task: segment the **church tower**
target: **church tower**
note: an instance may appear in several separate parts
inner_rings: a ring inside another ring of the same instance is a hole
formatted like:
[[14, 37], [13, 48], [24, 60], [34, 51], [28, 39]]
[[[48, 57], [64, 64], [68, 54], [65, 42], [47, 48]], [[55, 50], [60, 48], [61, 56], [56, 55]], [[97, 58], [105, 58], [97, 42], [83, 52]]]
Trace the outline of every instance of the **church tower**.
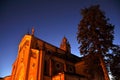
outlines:
[[[44, 70], [42, 63], [43, 65], [44, 50], [43, 52], [42, 48], [38, 48], [38, 40], [34, 35], [34, 27], [32, 30], [32, 34], [26, 34], [22, 39], [18, 47], [19, 47], [18, 51], [18, 55], [13, 65], [12, 73], [11, 78], [11, 80], [43, 80], [43, 68]], [[43, 46], [43, 44], [40, 45]]]
[[71, 48], [69, 43], [66, 37], [63, 37], [62, 41], [60, 45], [60, 49], [61, 49], [67, 52], [71, 53]]

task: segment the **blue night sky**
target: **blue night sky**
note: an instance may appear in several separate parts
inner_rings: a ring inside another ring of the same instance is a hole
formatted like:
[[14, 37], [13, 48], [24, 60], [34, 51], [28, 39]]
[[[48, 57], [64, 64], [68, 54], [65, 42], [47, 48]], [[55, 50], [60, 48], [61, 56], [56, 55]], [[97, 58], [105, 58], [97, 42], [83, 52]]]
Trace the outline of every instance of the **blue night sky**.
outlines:
[[120, 1], [118, 0], [38, 0], [40, 1], [35, 0], [31, 1], [32, 0], [26, 1], [28, 0], [0, 0], [0, 77], [3, 77], [11, 74], [12, 66], [12, 65], [16, 58], [18, 49], [18, 46], [21, 39], [24, 35], [25, 34], [29, 31], [31, 32], [31, 29], [33, 25], [35, 29], [35, 36], [45, 41], [58, 47], [59, 47], [60, 44], [63, 37], [66, 36], [68, 39], [72, 49], [72, 53], [79, 56], [80, 54], [78, 48], [79, 45], [78, 45], [76, 37], [77, 29], [79, 23], [82, 17], [80, 13], [80, 10], [83, 8], [91, 6], [89, 5], [100, 4], [101, 8], [106, 14], [107, 17], [110, 18], [110, 21], [108, 21], [114, 25], [115, 25], [114, 43], [120, 45], [120, 8]]

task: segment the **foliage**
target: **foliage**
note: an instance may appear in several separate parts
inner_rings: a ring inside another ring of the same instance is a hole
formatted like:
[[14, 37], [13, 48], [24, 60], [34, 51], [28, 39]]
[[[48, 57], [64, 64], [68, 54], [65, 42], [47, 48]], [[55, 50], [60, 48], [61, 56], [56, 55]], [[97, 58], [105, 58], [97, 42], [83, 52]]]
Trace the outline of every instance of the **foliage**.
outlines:
[[106, 53], [107, 60], [106, 60], [108, 64], [109, 62], [110, 71], [111, 71], [113, 76], [115, 79], [116, 80], [120, 80], [120, 46], [118, 45], [113, 45], [111, 49], [111, 53], [107, 54]]
[[[97, 59], [98, 57], [98, 62], [100, 62], [100, 65], [102, 68], [102, 72], [103, 70], [105, 80], [109, 80], [108, 77], [105, 65], [103, 58], [104, 56], [109, 50], [112, 46], [114, 44], [112, 44], [114, 36], [113, 37], [114, 32], [113, 29], [114, 31], [114, 26], [112, 24], [108, 23], [109, 19], [107, 18], [106, 17], [104, 12], [100, 10], [99, 5], [95, 5], [91, 6], [92, 7], [82, 9], [81, 12], [82, 16], [83, 16], [79, 24], [78, 25], [77, 39], [79, 44], [80, 44], [79, 48], [81, 55], [87, 56], [86, 55], [90, 56], [89, 58], [85, 59], [85, 63], [89, 66], [89, 71], [87, 72], [91, 72], [88, 74], [93, 74], [91, 73], [94, 69], [95, 71], [95, 67], [93, 70], [93, 64], [96, 64], [96, 63], [94, 63], [96, 57]], [[96, 66], [97, 71], [100, 71], [98, 66], [98, 69]], [[98, 65], [99, 65], [99, 63], [97, 63]], [[94, 76], [94, 75], [95, 74], [91, 75]]]
[[81, 13], [83, 17], [81, 20], [79, 25], [78, 26], [77, 38], [78, 42], [80, 45], [79, 50], [80, 48], [80, 53], [83, 55], [99, 53], [103, 55], [106, 54], [107, 50], [108, 52], [109, 47], [113, 46], [112, 45], [113, 37], [114, 30], [113, 32], [114, 26], [112, 24], [108, 23], [108, 20], [110, 20], [106, 18], [103, 11], [100, 10], [99, 5], [95, 5], [88, 8], [85, 8], [81, 10]]

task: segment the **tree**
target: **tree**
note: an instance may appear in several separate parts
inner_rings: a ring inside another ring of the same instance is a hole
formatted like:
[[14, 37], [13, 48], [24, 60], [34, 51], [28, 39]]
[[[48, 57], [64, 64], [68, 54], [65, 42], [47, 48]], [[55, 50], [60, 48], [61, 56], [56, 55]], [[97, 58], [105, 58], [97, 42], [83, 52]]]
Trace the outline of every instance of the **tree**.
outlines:
[[[83, 17], [80, 22], [78, 26], [77, 38], [78, 42], [80, 45], [79, 49], [81, 54], [85, 56], [89, 54], [89, 55], [91, 54], [93, 56], [99, 55], [99, 59], [104, 73], [104, 76], [107, 77], [105, 68], [105, 64], [103, 59], [104, 55], [108, 52], [109, 48], [113, 45], [112, 43], [114, 36], [113, 37], [114, 32], [113, 29], [114, 31], [114, 26], [112, 24], [108, 23], [109, 19], [107, 18], [106, 17], [104, 12], [100, 10], [99, 5], [94, 5], [88, 8], [85, 8], [81, 10], [81, 13]], [[109, 79], [104, 79], [107, 80]]]
[[111, 71], [113, 76], [115, 79], [116, 80], [120, 80], [120, 46], [118, 45], [113, 45], [111, 48], [111, 53], [106, 54], [107, 59], [106, 60], [108, 64], [109, 62], [110, 71]]

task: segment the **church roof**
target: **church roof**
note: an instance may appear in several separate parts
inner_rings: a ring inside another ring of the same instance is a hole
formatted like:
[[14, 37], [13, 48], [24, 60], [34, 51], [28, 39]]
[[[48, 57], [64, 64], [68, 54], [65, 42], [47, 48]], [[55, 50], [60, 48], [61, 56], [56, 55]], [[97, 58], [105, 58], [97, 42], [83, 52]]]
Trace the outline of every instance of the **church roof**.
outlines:
[[46, 54], [50, 55], [63, 59], [67, 61], [69, 61], [75, 63], [76, 63], [82, 60], [81, 58], [72, 54], [63, 54], [55, 52], [49, 52]]
[[81, 57], [79, 57], [71, 53], [72, 54], [66, 54], [71, 52], [67, 52], [51, 44], [40, 39], [34, 36], [34, 38], [39, 40], [43, 42], [45, 43], [43, 44], [47, 44], [55, 48], [64, 52], [65, 53], [60, 53], [56, 51], [50, 51], [48, 50], [47, 54], [50, 55], [55, 56], [59, 58], [61, 58], [68, 61], [75, 63], [81, 61]]

